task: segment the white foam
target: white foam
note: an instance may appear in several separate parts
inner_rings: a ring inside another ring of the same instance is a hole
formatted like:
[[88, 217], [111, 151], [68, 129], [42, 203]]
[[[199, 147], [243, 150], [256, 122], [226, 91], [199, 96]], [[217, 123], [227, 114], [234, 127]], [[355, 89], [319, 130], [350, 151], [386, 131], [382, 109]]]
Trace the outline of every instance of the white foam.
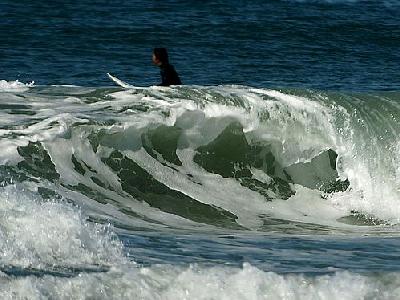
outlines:
[[69, 267], [97, 265], [107, 265], [124, 260], [120, 243], [102, 226], [87, 222], [79, 210], [71, 205], [55, 201], [43, 201], [38, 196], [15, 185], [11, 185], [0, 189], [0, 216], [0, 250], [1, 264], [6, 265], [41, 269], [50, 266]]
[[17, 80], [15, 81], [10, 81], [0, 80], [0, 92], [24, 92], [28, 90], [29, 90], [29, 88], [34, 86], [34, 82], [33, 81], [30, 83], [22, 83]]
[[51, 296], [52, 299], [135, 299], [168, 300], [185, 299], [200, 300], [213, 299], [226, 300], [239, 299], [243, 300], [274, 299], [310, 299], [342, 300], [365, 299], [397, 299], [400, 295], [400, 275], [394, 274], [369, 276], [356, 274], [345, 271], [313, 277], [293, 274], [281, 275], [271, 272], [265, 272], [248, 264], [244, 264], [243, 268], [217, 267], [210, 268], [193, 265], [189, 267], [180, 267], [168, 265], [153, 266], [148, 268], [140, 268], [116, 267], [106, 273], [84, 274], [71, 278], [60, 278], [48, 276], [15, 279], [3, 276], [0, 281], [0, 295], [2, 299], [42, 299]]

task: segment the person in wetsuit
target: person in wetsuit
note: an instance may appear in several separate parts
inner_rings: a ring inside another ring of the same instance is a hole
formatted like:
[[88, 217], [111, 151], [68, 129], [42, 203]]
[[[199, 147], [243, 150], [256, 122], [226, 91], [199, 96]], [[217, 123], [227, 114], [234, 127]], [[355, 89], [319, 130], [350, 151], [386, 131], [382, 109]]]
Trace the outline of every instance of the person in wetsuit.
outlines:
[[180, 79], [179, 76], [175, 70], [175, 69], [169, 62], [168, 54], [166, 48], [155, 48], [153, 51], [153, 55], [152, 59], [154, 64], [158, 66], [160, 69], [161, 81], [160, 86], [180, 85], [182, 84]]

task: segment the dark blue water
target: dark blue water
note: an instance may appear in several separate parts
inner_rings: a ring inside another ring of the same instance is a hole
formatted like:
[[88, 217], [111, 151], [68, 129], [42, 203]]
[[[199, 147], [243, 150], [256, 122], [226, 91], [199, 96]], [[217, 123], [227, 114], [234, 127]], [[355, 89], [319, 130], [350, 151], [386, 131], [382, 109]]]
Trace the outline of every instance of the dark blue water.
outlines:
[[399, 255], [399, 243], [398, 238], [358, 237], [334, 237], [324, 236], [306, 237], [289, 235], [285, 237], [280, 236], [262, 235], [258, 236], [252, 235], [224, 235], [220, 236], [194, 235], [145, 234], [141, 233], [137, 235], [121, 235], [120, 238], [124, 243], [128, 257], [132, 257], [137, 262], [142, 265], [162, 264], [169, 263], [176, 265], [186, 265], [192, 263], [196, 263], [204, 265], [226, 265], [240, 267], [246, 262], [266, 271], [271, 271], [279, 273], [286, 273], [325, 274], [337, 270], [350, 270], [355, 272], [394, 271], [400, 271], [400, 262], [396, 259]]
[[14, 1], [2, 0], [0, 4], [0, 47], [1, 79], [9, 80], [34, 81], [39, 85], [58, 84], [71, 84], [83, 86], [102, 86], [111, 84], [104, 73], [109, 72], [136, 85], [151, 85], [159, 82], [158, 69], [151, 64], [151, 52], [153, 47], [168, 47], [172, 61], [185, 84], [207, 85], [238, 84], [262, 87], [290, 87], [343, 90], [398, 90], [400, 82], [398, 68], [400, 64], [400, 4], [396, 1], [357, 1], [335, 0], [295, 1], [290, 0], [256, 1], [232, 1], [226, 0], [204, 1], [132, 1], [128, 0], [112, 1]]

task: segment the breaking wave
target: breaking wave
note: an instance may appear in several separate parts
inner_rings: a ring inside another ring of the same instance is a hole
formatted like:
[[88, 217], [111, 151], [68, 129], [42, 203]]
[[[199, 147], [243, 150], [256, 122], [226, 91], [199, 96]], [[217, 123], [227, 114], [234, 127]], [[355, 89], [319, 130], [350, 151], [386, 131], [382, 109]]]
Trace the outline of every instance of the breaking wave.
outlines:
[[0, 90], [0, 147], [0, 213], [0, 282], [2, 298], [106, 298], [137, 297], [144, 299], [275, 298], [285, 297], [311, 299], [322, 295], [328, 299], [395, 298], [397, 294], [398, 273], [364, 274], [322, 268], [322, 274], [291, 274], [268, 272], [248, 263], [238, 266], [156, 263], [146, 266], [138, 264], [116, 234], [140, 232], [241, 233], [323, 234], [333, 232], [394, 232], [400, 216], [399, 193], [399, 94], [395, 92], [368, 94], [322, 92], [305, 90], [270, 90], [239, 86], [161, 88], [157, 87], [131, 89], [60, 86], [35, 86], [3, 81]]
[[176, 228], [209, 227], [258, 230], [268, 230], [272, 219], [331, 226], [397, 224], [400, 214], [400, 207], [398, 199], [399, 165], [397, 154], [399, 150], [399, 112], [398, 93], [360, 94], [330, 93], [294, 90], [278, 91], [237, 86], [161, 88], [156, 87], [127, 90], [57, 86], [59, 87], [36, 87], [28, 90], [2, 94], [2, 141], [1, 168], [3, 185], [23, 184], [44, 198], [68, 199], [82, 207], [89, 207], [95, 219], [125, 226], [155, 226]]

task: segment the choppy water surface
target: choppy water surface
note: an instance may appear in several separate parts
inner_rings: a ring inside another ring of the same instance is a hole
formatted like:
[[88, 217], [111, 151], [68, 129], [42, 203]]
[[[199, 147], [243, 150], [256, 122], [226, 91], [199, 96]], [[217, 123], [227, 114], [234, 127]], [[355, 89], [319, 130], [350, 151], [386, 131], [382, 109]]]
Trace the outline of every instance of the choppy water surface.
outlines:
[[400, 4], [394, 0], [305, 0], [241, 1], [237, 2], [223, 1], [157, 1], [64, 1], [18, 2], [5, 0], [0, 6], [0, 28], [2, 72], [2, 79], [19, 79], [24, 82], [35, 80], [38, 84], [67, 84], [97, 86], [109, 85], [105, 72], [115, 73], [139, 86], [159, 83], [157, 69], [151, 66], [151, 51], [154, 47], [165, 46], [170, 49], [171, 59], [186, 84], [212, 85], [225, 84], [241, 84], [260, 87], [308, 87], [321, 89], [364, 90], [397, 90], [400, 82], [398, 73], [400, 36]]

